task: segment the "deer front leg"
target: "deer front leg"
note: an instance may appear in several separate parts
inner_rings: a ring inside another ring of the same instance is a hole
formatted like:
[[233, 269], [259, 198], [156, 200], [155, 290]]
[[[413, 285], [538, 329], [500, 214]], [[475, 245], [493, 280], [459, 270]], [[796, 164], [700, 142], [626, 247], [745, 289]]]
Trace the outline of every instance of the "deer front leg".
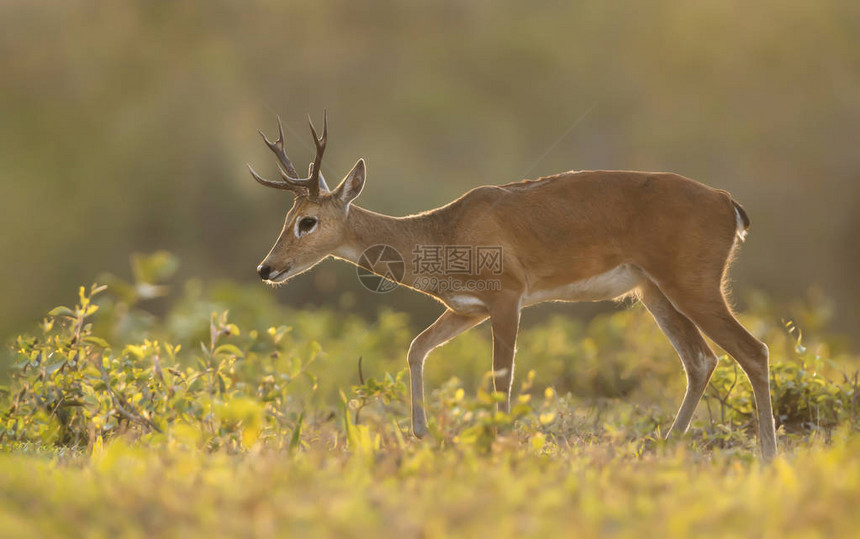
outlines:
[[520, 302], [518, 297], [506, 299], [497, 303], [492, 310], [491, 317], [493, 340], [493, 374], [494, 390], [505, 394], [505, 400], [500, 404], [499, 409], [506, 413], [510, 411], [511, 390], [513, 380], [515, 348], [520, 316]]
[[411, 388], [412, 423], [413, 432], [416, 437], [421, 438], [427, 434], [427, 422], [424, 407], [423, 367], [427, 355], [434, 349], [486, 319], [487, 315], [464, 315], [448, 310], [413, 340], [410, 346], [407, 358], [410, 372]]

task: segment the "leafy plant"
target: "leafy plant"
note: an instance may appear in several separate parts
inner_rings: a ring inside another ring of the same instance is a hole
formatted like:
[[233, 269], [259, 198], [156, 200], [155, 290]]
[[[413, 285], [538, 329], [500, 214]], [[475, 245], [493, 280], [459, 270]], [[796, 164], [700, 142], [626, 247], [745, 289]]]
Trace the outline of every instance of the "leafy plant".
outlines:
[[[175, 443], [215, 451], [238, 452], [253, 448], [300, 450], [316, 439], [348, 440], [372, 453], [388, 443], [402, 445], [408, 440], [409, 407], [405, 368], [388, 371], [385, 366], [403, 363], [398, 342], [410, 333], [403, 317], [384, 312], [374, 327], [349, 318], [344, 322], [326, 311], [297, 314], [282, 310], [264, 300], [246, 301], [245, 292], [223, 285], [207, 292], [193, 281], [161, 318], [147, 312], [147, 301], [170, 294], [164, 280], [174, 272], [177, 262], [165, 253], [133, 256], [134, 284], [105, 276], [112, 285], [80, 288], [75, 307], [57, 306], [39, 325], [34, 335], [20, 335], [15, 344], [16, 358], [11, 385], [0, 394], [0, 441], [89, 449], [118, 436], [150, 444]], [[585, 327], [556, 317], [544, 326], [522, 332], [520, 361], [533, 367], [521, 382], [509, 415], [496, 410], [502, 396], [489, 391], [491, 372], [472, 382], [448, 375], [447, 380], [429, 380], [428, 412], [432, 431], [438, 443], [486, 453], [522, 441], [542, 450], [593, 440], [628, 440], [641, 450], [658, 441], [672, 419], [667, 387], [680, 394], [678, 364], [665, 359], [675, 354], [641, 308], [599, 317]], [[857, 374], [828, 356], [826, 346], [807, 347], [794, 324], [765, 326], [772, 351], [772, 390], [777, 420], [786, 433], [798, 436], [823, 434], [827, 440], [837, 428], [858, 429]], [[755, 431], [755, 406], [748, 383], [734, 361], [723, 356], [707, 390], [700, 419], [694, 421], [690, 436], [703, 448], [748, 447]], [[433, 361], [451, 363], [467, 374], [483, 367], [471, 350], [454, 347], [441, 350]], [[342, 391], [352, 377], [337, 359], [360, 350], [358, 380], [347, 396]], [[364, 377], [365, 354], [383, 374], [379, 377]], [[547, 384], [546, 368], [559, 383]], [[326, 353], [317, 342], [316, 336], [326, 339]], [[271, 324], [288, 317], [292, 326]], [[231, 310], [250, 328], [232, 320]], [[582, 390], [586, 383], [596, 388], [593, 392]], [[606, 356], [609, 367], [600, 366]]]

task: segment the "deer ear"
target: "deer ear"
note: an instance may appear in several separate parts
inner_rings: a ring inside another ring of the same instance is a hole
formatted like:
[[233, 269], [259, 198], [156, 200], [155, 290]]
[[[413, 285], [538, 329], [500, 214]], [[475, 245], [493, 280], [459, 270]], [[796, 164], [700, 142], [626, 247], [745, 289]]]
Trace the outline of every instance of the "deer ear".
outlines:
[[350, 204], [353, 200], [359, 196], [365, 184], [366, 170], [364, 159], [359, 159], [350, 172], [346, 176], [334, 191], [333, 195], [337, 197], [346, 205]]
[[[330, 192], [330, 190], [326, 183], [325, 179], [321, 171], [319, 177], [319, 184], [321, 193], [326, 193]], [[311, 177], [313, 173], [313, 163], [309, 163], [308, 172], [308, 177]]]

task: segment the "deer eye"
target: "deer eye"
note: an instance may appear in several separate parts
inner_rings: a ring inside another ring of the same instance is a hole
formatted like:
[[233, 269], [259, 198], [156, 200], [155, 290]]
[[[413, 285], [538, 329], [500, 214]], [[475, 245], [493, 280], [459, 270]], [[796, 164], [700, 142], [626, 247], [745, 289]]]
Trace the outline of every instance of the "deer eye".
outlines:
[[317, 226], [318, 220], [314, 217], [304, 217], [299, 220], [298, 227], [298, 231], [300, 235], [302, 235], [310, 232]]

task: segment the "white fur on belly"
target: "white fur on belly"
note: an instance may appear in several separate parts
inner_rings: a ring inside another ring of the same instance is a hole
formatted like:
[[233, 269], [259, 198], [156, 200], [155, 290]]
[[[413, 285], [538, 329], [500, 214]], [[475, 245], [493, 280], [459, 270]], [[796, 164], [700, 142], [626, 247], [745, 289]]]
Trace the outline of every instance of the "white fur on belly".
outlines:
[[604, 273], [559, 287], [553, 289], [529, 291], [523, 298], [522, 305], [526, 306], [548, 301], [593, 301], [610, 300], [626, 295], [637, 287], [643, 277], [637, 269], [627, 264], [622, 264]]
[[466, 313], [477, 312], [486, 310], [486, 304], [481, 300], [476, 297], [463, 294], [451, 296], [445, 299], [445, 303], [452, 309], [457, 312]]

